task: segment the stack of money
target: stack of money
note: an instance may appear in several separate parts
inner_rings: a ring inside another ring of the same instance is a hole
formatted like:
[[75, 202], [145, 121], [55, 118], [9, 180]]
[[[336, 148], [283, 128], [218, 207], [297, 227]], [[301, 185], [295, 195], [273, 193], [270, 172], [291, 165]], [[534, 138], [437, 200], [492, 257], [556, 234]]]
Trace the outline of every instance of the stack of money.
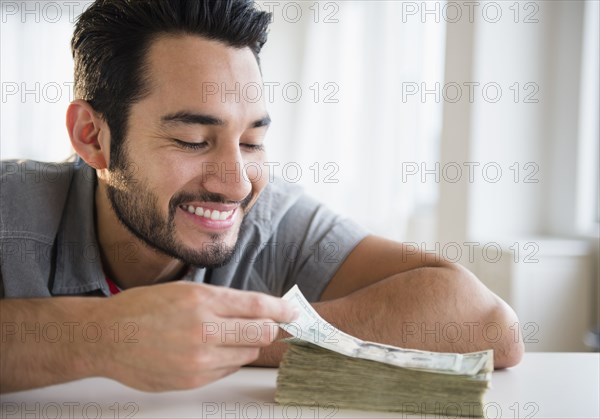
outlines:
[[300, 308], [301, 314], [294, 322], [280, 326], [294, 337], [288, 340], [290, 346], [280, 366], [277, 381], [276, 401], [281, 404], [332, 406], [343, 408], [367, 410], [399, 411], [417, 414], [433, 414], [448, 417], [483, 417], [483, 396], [489, 386], [493, 367], [493, 351], [485, 351], [466, 354], [430, 352], [406, 349], [360, 340], [337, 329], [320, 317], [295, 286], [283, 298], [292, 302]]

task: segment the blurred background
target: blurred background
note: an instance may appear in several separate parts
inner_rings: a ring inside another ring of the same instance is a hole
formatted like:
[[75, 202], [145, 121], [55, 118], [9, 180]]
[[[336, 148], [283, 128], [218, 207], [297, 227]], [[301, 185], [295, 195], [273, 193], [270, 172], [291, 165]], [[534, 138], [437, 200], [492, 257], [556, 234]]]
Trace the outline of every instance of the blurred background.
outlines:
[[[354, 219], [376, 234], [408, 243], [409, 249], [431, 251], [467, 266], [518, 312], [527, 351], [598, 351], [599, 299], [598, 272], [599, 246], [599, 50], [599, 1], [259, 1], [257, 7], [273, 13], [271, 32], [261, 57], [265, 86], [262, 92], [274, 121], [266, 143], [273, 172], [290, 182], [302, 184], [306, 191], [343, 215]], [[65, 110], [72, 97], [72, 61], [69, 44], [74, 22], [90, 1], [2, 1], [0, 73], [2, 92], [0, 119], [0, 157], [60, 161], [72, 154], [65, 128]], [[254, 97], [254, 90], [240, 92]]]

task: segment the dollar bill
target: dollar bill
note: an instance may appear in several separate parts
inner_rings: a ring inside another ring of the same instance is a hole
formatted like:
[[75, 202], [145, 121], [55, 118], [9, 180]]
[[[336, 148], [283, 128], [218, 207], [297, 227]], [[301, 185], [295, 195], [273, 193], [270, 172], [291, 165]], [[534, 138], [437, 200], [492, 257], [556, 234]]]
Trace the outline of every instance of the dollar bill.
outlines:
[[295, 338], [350, 357], [371, 360], [405, 368], [454, 375], [468, 375], [476, 379], [487, 380], [493, 368], [493, 352], [489, 350], [464, 354], [454, 353], [431, 352], [397, 347], [362, 340], [343, 332], [323, 319], [313, 308], [295, 284], [282, 298], [298, 307], [300, 311], [299, 317], [290, 323], [281, 323], [280, 327]]

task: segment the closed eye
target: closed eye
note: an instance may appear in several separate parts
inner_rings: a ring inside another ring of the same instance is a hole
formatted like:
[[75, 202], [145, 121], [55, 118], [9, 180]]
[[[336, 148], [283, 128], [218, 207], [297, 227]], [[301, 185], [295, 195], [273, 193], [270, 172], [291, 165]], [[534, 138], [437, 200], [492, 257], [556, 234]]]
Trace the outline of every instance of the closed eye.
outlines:
[[201, 142], [199, 143], [182, 141], [177, 139], [173, 139], [174, 142], [179, 146], [186, 149], [196, 150], [200, 150], [205, 148], [209, 144], [206, 142]]
[[[185, 149], [194, 150], [200, 150], [204, 149], [208, 146], [208, 142], [198, 142], [200, 143], [193, 142], [189, 142], [176, 139], [171, 139], [180, 147]], [[244, 148], [251, 152], [256, 152], [264, 150], [264, 145], [260, 144], [240, 143], [240, 147]]]
[[240, 147], [241, 146], [249, 150], [250, 151], [263, 151], [264, 149], [264, 145], [262, 144], [256, 144], [240, 143]]

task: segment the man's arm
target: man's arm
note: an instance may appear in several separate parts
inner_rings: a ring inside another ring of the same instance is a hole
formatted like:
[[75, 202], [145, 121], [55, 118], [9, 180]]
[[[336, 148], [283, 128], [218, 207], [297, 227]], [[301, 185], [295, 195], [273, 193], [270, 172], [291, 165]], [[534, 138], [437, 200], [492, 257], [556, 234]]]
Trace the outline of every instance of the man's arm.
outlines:
[[[102, 376], [112, 378], [132, 387], [148, 391], [158, 391], [193, 388], [209, 383], [233, 372], [259, 357], [259, 348], [269, 345], [277, 335], [273, 322], [292, 321], [294, 317], [293, 309], [285, 301], [259, 293], [242, 291], [207, 285], [178, 282], [130, 289], [111, 298], [63, 297], [36, 299], [10, 299], [0, 300], [1, 339], [0, 344], [0, 393], [8, 392], [55, 384], [91, 376]], [[260, 340], [224, 332], [243, 329], [246, 324], [261, 326]]]
[[94, 374], [92, 351], [83, 351], [83, 337], [81, 325], [74, 334], [74, 325], [89, 317], [89, 312], [98, 309], [99, 298], [81, 298], [57, 298], [0, 300], [0, 322], [1, 330], [0, 353], [0, 393], [38, 387], [70, 381]]
[[[314, 308], [328, 321], [343, 331], [363, 339], [408, 348], [447, 352], [469, 352], [493, 348], [495, 368], [502, 368], [516, 365], [522, 357], [524, 350], [516, 314], [506, 303], [488, 289], [471, 273], [459, 265], [440, 260], [438, 256], [415, 251], [401, 244], [369, 235], [351, 253], [326, 288], [320, 302], [314, 304]], [[286, 344], [276, 343], [262, 350], [261, 356], [255, 365], [277, 366], [286, 348]]]

